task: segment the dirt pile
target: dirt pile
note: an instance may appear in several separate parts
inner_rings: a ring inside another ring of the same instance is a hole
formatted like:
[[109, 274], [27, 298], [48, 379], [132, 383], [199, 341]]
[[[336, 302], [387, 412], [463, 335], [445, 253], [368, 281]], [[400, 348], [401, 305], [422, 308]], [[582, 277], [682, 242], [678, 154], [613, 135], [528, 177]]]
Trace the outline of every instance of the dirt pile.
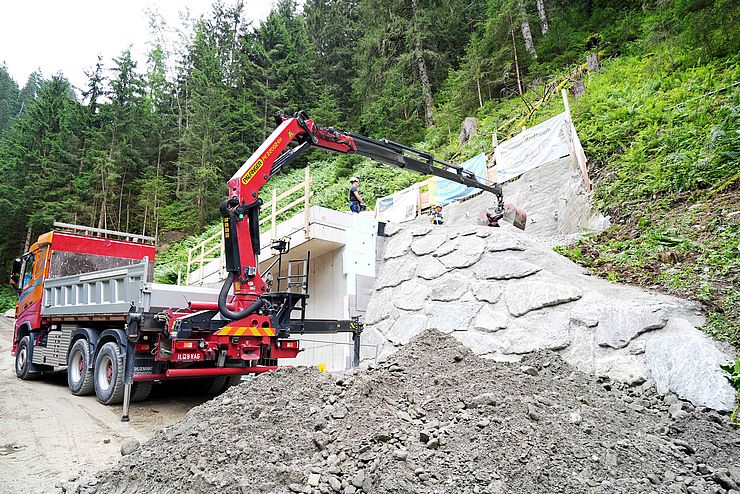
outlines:
[[661, 398], [647, 385], [632, 387], [597, 379], [574, 370], [555, 353], [537, 351], [518, 363], [496, 362], [477, 357], [453, 338], [435, 331], [425, 331], [379, 366], [340, 379], [305, 368], [284, 369], [241, 384], [212, 401], [193, 409], [182, 421], [162, 430], [135, 452], [123, 458], [117, 465], [77, 484], [64, 485], [65, 491], [100, 492], [154, 492], [455, 493], [632, 493], [655, 492], [728, 493], [740, 482], [740, 434], [729, 426], [727, 417], [705, 409], [699, 410], [671, 395]]

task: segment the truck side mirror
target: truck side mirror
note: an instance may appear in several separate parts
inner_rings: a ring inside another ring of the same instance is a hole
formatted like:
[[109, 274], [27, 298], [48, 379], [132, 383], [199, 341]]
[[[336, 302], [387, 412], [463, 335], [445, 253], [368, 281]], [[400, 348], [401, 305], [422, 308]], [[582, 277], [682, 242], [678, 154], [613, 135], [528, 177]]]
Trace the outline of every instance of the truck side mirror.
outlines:
[[13, 262], [11, 274], [10, 279], [10, 284], [16, 291], [20, 292], [19, 282], [20, 280], [20, 273], [22, 265], [22, 259], [17, 257]]

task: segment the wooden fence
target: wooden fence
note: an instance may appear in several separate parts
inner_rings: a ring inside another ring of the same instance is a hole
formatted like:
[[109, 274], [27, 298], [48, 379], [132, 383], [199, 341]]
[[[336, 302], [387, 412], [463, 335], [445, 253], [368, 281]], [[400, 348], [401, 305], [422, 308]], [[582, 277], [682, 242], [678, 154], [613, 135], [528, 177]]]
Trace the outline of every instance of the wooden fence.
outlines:
[[[274, 188], [272, 191], [271, 200], [263, 204], [262, 212], [270, 212], [260, 219], [259, 223], [260, 227], [269, 222], [270, 239], [274, 239], [279, 216], [297, 206], [303, 203], [304, 225], [304, 234], [308, 237], [310, 199], [312, 195], [311, 188], [312, 180], [310, 174], [310, 168], [308, 165], [305, 169], [304, 181], [279, 194]], [[188, 250], [187, 272], [186, 279], [188, 284], [202, 283], [204, 277], [202, 268], [212, 262], [219, 261], [218, 273], [221, 279], [225, 279], [225, 259], [224, 252], [223, 231], [222, 231], [207, 238]], [[300, 197], [282, 205], [288, 199], [299, 191], [303, 191]], [[191, 277], [193, 273], [199, 273], [195, 276]]]

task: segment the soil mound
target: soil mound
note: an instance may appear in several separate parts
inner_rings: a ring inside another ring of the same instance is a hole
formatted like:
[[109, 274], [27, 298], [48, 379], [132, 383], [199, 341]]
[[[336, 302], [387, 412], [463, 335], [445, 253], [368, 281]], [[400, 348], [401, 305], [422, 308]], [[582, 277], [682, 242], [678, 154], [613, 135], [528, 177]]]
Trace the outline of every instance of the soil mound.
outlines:
[[716, 493], [736, 489], [740, 479], [740, 433], [729, 425], [727, 417], [706, 409], [698, 409], [672, 395], [660, 399], [651, 386], [631, 387], [581, 373], [550, 351], [535, 352], [516, 363], [495, 362], [478, 357], [452, 337], [428, 329], [380, 365], [339, 378], [306, 368], [284, 369], [259, 376], [190, 411], [182, 421], [164, 429], [115, 466], [77, 484], [64, 485], [66, 491], [97, 492], [160, 492], [447, 493], [624, 493], [671, 492]]

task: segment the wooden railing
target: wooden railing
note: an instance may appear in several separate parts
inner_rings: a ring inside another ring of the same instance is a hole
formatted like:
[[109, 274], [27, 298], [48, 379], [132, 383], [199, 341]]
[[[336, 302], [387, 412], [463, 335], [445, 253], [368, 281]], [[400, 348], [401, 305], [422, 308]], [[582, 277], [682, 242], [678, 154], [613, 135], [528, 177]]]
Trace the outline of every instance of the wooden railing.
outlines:
[[[306, 166], [304, 177], [302, 182], [279, 194], [273, 188], [271, 200], [263, 204], [262, 209], [263, 213], [269, 211], [259, 222], [260, 227], [269, 222], [270, 239], [275, 239], [278, 216], [303, 203], [304, 225], [304, 234], [308, 237], [310, 199], [313, 194], [310, 189], [312, 181], [310, 174], [310, 167]], [[224, 279], [226, 275], [225, 270], [225, 261], [223, 237], [223, 230], [202, 241], [188, 250], [187, 273], [186, 279], [188, 284], [202, 283], [203, 277], [203, 267], [214, 261], [219, 260], [219, 278]], [[288, 199], [299, 191], [303, 191], [302, 196], [281, 206], [280, 203]], [[194, 280], [190, 275], [198, 273]]]

